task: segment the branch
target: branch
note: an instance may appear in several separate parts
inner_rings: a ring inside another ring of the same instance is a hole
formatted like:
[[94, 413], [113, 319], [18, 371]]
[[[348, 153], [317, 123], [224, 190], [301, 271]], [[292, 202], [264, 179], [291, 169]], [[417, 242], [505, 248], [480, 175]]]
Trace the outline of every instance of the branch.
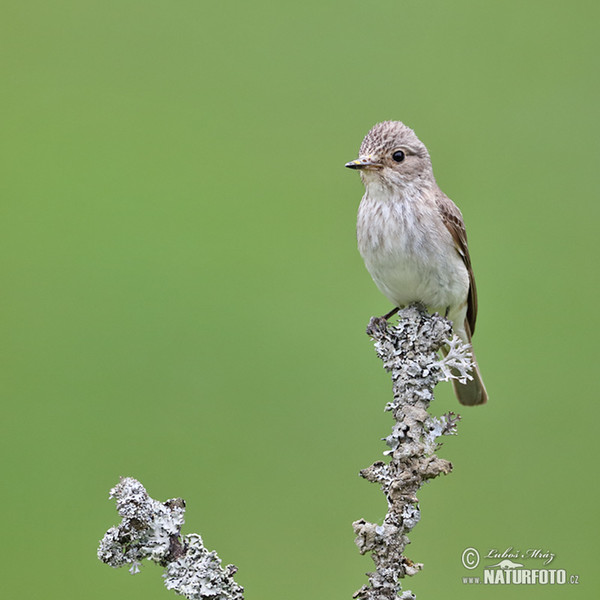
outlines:
[[146, 558], [166, 568], [164, 576], [166, 587], [191, 600], [243, 600], [243, 588], [232, 579], [238, 568], [230, 564], [223, 569], [216, 552], [205, 549], [200, 535], [192, 534], [181, 537], [180, 530], [184, 522], [185, 502], [180, 498], [172, 499], [162, 503], [149, 497], [143, 485], [133, 478], [121, 478], [120, 483], [111, 490], [110, 497], [117, 499], [117, 509], [122, 519], [121, 524], [108, 530], [101, 542], [98, 551], [98, 558], [115, 569], [129, 563], [131, 574], [139, 573], [141, 561]]
[[[380, 461], [361, 471], [363, 478], [380, 484], [388, 503], [388, 511], [381, 526], [362, 519], [352, 523], [361, 555], [371, 551], [376, 570], [368, 575], [370, 581], [353, 595], [359, 600], [396, 600], [401, 591], [400, 578], [417, 573], [423, 567], [402, 555], [409, 540], [407, 535], [421, 518], [416, 493], [426, 480], [451, 472], [451, 463], [435, 455], [439, 436], [454, 434], [460, 416], [449, 413], [440, 418], [429, 415], [427, 410], [434, 397], [433, 390], [438, 382], [453, 379], [467, 381], [472, 365], [471, 348], [452, 335], [451, 323], [438, 315], [429, 315], [422, 306], [414, 305], [400, 311], [398, 324], [392, 327], [382, 318], [373, 318], [366, 331], [375, 341], [375, 351], [392, 377], [394, 400], [385, 406], [395, 419], [391, 434], [385, 440], [390, 449], [383, 454], [391, 458], [387, 463]], [[130, 564], [130, 573], [137, 573], [142, 560], [146, 558], [164, 567], [165, 586], [191, 600], [243, 600], [243, 588], [232, 579], [237, 570], [232, 564], [223, 568], [216, 552], [207, 550], [198, 534], [181, 535], [180, 530], [184, 522], [185, 502], [179, 498], [162, 503], [149, 497], [143, 485], [133, 478], [124, 478], [111, 490], [110, 497], [117, 499], [117, 509], [122, 518], [121, 524], [108, 530], [101, 542], [98, 551], [99, 559], [115, 568]], [[400, 595], [401, 600], [416, 598], [409, 590]], [[443, 359], [437, 355], [443, 346], [448, 353]]]
[[[367, 329], [368, 335], [373, 338], [377, 355], [383, 362], [385, 370], [391, 373], [394, 399], [384, 409], [391, 412], [395, 421], [391, 434], [384, 439], [390, 449], [383, 454], [391, 458], [387, 463], [380, 461], [361, 471], [361, 476], [369, 481], [380, 484], [388, 502], [388, 511], [381, 525], [370, 523], [362, 519], [352, 523], [361, 555], [370, 551], [377, 570], [367, 574], [370, 582], [357, 591], [353, 597], [362, 600], [395, 600], [401, 591], [400, 578], [417, 573], [424, 565], [410, 561], [403, 553], [409, 541], [407, 535], [419, 521], [421, 516], [416, 492], [428, 480], [451, 472], [453, 464], [436, 456], [435, 452], [441, 445], [436, 441], [440, 436], [454, 434], [460, 417], [451, 412], [439, 418], [428, 414], [427, 410], [434, 397], [433, 389], [437, 383], [451, 379], [466, 380], [472, 367], [471, 349], [453, 334], [451, 323], [439, 315], [429, 315], [421, 305], [412, 305], [400, 311], [398, 325], [390, 326], [384, 318], [372, 318]], [[399, 596], [403, 600], [416, 598], [408, 589]], [[444, 345], [449, 353], [443, 358], [438, 357], [438, 352]]]

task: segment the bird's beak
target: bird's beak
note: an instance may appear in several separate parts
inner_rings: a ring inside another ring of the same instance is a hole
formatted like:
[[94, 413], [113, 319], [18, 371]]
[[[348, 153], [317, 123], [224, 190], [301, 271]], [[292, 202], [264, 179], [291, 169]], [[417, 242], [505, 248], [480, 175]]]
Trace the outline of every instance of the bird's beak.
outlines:
[[374, 159], [371, 155], [366, 156], [362, 156], [355, 160], [349, 162], [345, 164], [345, 167], [357, 170], [368, 169], [368, 170], [381, 168], [382, 164], [378, 161]]

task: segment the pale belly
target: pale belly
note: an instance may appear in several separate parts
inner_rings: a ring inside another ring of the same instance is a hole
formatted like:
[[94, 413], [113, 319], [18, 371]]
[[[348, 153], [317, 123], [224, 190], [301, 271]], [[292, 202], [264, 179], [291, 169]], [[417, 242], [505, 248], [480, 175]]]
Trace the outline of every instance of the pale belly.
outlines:
[[469, 283], [467, 269], [459, 256], [453, 248], [446, 256], [424, 257], [403, 251], [381, 255], [367, 251], [363, 256], [367, 268], [378, 288], [395, 306], [402, 306], [415, 302], [422, 302], [430, 309], [442, 312], [449, 308], [453, 310], [467, 301]]

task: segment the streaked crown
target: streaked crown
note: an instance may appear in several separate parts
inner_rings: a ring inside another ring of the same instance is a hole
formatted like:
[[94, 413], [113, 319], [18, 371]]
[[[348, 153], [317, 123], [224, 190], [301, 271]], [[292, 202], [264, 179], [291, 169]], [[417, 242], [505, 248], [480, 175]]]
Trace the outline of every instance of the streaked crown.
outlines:
[[409, 147], [414, 153], [414, 154], [423, 158], [429, 158], [429, 154], [426, 147], [418, 138], [413, 130], [400, 121], [385, 121], [377, 124], [368, 132], [363, 141], [360, 148], [360, 155], [363, 156], [373, 155], [380, 156], [392, 151], [399, 147]]

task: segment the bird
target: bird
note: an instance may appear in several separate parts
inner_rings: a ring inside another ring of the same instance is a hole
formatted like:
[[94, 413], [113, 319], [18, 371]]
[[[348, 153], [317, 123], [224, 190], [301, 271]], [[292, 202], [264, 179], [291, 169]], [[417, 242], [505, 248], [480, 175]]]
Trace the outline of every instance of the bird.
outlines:
[[[434, 176], [429, 152], [411, 128], [399, 121], [384, 121], [373, 126], [361, 144], [358, 158], [345, 164], [347, 168], [359, 171], [365, 190], [358, 209], [357, 224], [358, 249], [374, 282], [395, 308], [383, 317], [388, 319], [401, 307], [414, 303], [422, 303], [432, 312], [443, 314], [453, 323], [453, 330], [462, 341], [470, 345], [477, 317], [477, 292], [462, 212], [440, 189]], [[460, 404], [472, 406], [487, 403], [488, 396], [474, 353], [471, 377], [465, 384], [453, 379], [454, 392]]]

